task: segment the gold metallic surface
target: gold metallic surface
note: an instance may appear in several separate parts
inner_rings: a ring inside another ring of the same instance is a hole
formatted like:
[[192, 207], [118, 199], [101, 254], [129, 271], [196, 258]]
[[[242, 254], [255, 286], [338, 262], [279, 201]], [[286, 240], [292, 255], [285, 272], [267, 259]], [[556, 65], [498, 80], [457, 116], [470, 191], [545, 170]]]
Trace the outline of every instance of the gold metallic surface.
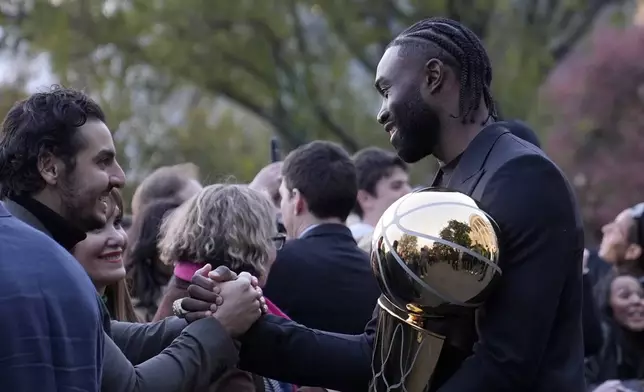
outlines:
[[471, 310], [481, 305], [501, 272], [498, 266], [499, 250], [498, 229], [493, 220], [468, 196], [457, 192], [433, 188], [427, 188], [402, 197], [386, 210], [375, 228], [372, 241], [371, 265], [383, 293], [379, 301], [379, 321], [373, 357], [373, 378], [369, 391], [378, 392], [390, 391], [419, 392], [428, 390], [432, 374], [438, 360], [447, 328], [439, 322]]

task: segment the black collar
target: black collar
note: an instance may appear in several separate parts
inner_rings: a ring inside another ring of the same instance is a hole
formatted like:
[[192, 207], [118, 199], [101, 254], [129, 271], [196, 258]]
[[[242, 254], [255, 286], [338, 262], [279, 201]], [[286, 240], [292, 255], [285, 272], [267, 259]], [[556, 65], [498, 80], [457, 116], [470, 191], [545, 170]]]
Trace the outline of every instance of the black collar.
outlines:
[[[504, 127], [502, 123], [493, 123], [484, 127], [474, 139], [469, 144], [463, 153], [460, 155], [449, 181], [444, 187], [469, 193], [471, 186], [476, 181], [469, 181], [481, 176], [486, 161], [493, 147], [497, 141], [502, 135], [510, 133], [508, 129]], [[438, 171], [431, 186], [435, 186], [440, 179], [439, 176], [440, 171]]]
[[353, 239], [351, 231], [346, 225], [338, 223], [324, 223], [316, 226], [305, 232], [300, 238], [302, 239], [312, 237], [332, 235], [336, 235], [343, 236]]
[[19, 196], [11, 198], [7, 205], [10, 209], [12, 201], [20, 207], [21, 207], [33, 216], [38, 222], [30, 222], [28, 217], [18, 211], [10, 211], [13, 215], [27, 223], [42, 231], [42, 227], [56, 242], [69, 251], [70, 251], [80, 242], [86, 238], [86, 233], [70, 223], [60, 215], [43, 204], [30, 197]]

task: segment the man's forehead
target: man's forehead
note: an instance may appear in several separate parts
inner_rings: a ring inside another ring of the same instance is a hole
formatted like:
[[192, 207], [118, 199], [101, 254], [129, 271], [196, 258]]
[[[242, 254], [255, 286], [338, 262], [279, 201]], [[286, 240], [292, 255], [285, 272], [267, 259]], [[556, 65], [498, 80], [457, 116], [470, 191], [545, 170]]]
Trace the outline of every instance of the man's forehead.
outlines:
[[416, 71], [420, 63], [414, 56], [408, 56], [400, 53], [400, 46], [392, 46], [387, 49], [383, 55], [378, 65], [376, 73], [376, 83], [389, 82], [410, 76], [414, 72]]
[[635, 223], [635, 219], [634, 219], [630, 210], [625, 210], [618, 214], [613, 222], [613, 223], [618, 230], [628, 232]]
[[79, 135], [84, 140], [86, 147], [90, 150], [98, 151], [101, 150], [115, 150], [112, 134], [106, 124], [98, 120], [89, 120], [79, 128]]
[[406, 180], [407, 180], [409, 176], [407, 172], [400, 167], [398, 166], [391, 166], [384, 174], [381, 180], [391, 181]]

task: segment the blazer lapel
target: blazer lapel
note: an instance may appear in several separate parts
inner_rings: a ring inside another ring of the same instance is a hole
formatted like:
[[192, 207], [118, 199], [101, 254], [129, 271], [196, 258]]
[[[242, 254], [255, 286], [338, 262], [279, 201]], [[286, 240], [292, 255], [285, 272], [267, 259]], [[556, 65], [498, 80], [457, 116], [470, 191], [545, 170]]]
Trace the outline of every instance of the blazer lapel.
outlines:
[[47, 230], [42, 222], [36, 218], [33, 214], [23, 207], [17, 203], [11, 200], [7, 199], [3, 201], [6, 209], [15, 217], [21, 221], [53, 238], [52, 234]]
[[468, 195], [472, 194], [478, 182], [485, 172], [484, 165], [491, 150], [498, 139], [504, 134], [509, 133], [507, 129], [500, 125], [495, 123], [484, 128], [470, 143], [464, 152], [451, 177], [447, 184], [447, 188], [459, 191]]
[[443, 175], [443, 172], [441, 168], [439, 168], [435, 174], [433, 179], [431, 183], [431, 187], [436, 187], [440, 181]]

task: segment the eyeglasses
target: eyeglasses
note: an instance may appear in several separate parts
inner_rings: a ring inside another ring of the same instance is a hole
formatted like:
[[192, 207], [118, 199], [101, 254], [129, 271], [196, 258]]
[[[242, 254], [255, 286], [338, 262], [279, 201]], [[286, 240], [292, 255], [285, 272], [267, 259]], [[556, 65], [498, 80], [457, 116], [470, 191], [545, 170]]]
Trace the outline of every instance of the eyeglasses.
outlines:
[[282, 249], [286, 241], [286, 236], [282, 234], [279, 234], [271, 238], [275, 246], [276, 250], [278, 250]]

